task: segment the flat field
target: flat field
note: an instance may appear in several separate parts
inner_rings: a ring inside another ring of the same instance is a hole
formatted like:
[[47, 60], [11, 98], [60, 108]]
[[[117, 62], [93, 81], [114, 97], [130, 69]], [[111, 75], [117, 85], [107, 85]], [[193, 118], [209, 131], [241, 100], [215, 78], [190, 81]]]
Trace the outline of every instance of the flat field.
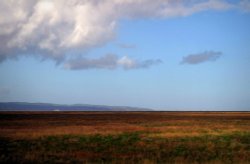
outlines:
[[0, 112], [0, 163], [146, 163], [144, 164], [153, 163], [250, 163], [250, 112]]

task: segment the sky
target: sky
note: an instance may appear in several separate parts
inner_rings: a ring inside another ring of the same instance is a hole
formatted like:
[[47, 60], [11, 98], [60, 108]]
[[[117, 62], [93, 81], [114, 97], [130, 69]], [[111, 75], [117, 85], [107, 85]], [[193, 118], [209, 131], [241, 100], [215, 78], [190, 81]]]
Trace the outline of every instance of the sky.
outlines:
[[16, 1], [8, 0], [0, 0], [0, 102], [40, 102], [64, 104], [88, 104], [143, 107], [161, 110], [250, 110], [250, 0], [109, 0], [20, 0]]

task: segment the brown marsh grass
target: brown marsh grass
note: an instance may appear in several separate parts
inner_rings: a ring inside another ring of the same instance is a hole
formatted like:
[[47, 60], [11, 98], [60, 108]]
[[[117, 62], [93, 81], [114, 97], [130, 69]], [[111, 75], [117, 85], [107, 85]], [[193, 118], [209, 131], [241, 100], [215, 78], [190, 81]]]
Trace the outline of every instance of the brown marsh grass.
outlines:
[[0, 123], [0, 136], [4, 136], [21, 138], [38, 137], [50, 135], [63, 135], [68, 134], [79, 135], [102, 134], [112, 134], [128, 132], [146, 132], [152, 136], [163, 136], [167, 137], [184, 136], [197, 136], [205, 134], [210, 135], [218, 135], [241, 131], [250, 132], [250, 112], [2, 112], [0, 115], [1, 122]]
[[0, 151], [2, 155], [0, 157], [0, 163], [9, 162], [31, 163], [35, 161], [53, 163], [164, 163], [168, 162], [173, 163], [250, 163], [250, 112], [0, 112]]

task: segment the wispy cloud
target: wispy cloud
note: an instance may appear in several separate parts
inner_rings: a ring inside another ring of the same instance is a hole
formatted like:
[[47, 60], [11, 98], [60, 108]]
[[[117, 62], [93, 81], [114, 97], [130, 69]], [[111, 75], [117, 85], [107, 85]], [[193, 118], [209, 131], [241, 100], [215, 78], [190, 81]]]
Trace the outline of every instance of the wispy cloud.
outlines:
[[140, 61], [132, 59], [126, 56], [124, 56], [117, 61], [117, 65], [123, 67], [125, 69], [133, 69], [148, 68], [154, 65], [157, 65], [162, 63], [163, 62], [159, 59], [155, 60], [152, 59]]
[[94, 69], [109, 69], [111, 70], [116, 69], [120, 67], [126, 70], [133, 69], [148, 68], [154, 65], [159, 64], [163, 61], [159, 60], [148, 60], [140, 61], [132, 59], [127, 56], [124, 56], [120, 58], [117, 55], [113, 54], [108, 54], [99, 58], [93, 59], [82, 58], [78, 59], [71, 60], [66, 63], [65, 63], [64, 67], [67, 69], [71, 70], [75, 70]]
[[136, 45], [134, 44], [129, 44], [121, 43], [117, 45], [120, 46], [118, 47], [125, 49], [135, 49], [136, 47]]
[[183, 57], [183, 58], [181, 62], [181, 64], [198, 64], [210, 61], [216, 61], [222, 54], [222, 52], [210, 51], [206, 51], [204, 52], [195, 54], [191, 54]]
[[[188, 1], [184, 0], [135, 0], [76, 0], [72, 1], [64, 0], [56, 0], [52, 1], [46, 0], [39, 1], [29, 0], [16, 1], [4, 0], [0, 0], [0, 61], [24, 54], [39, 56], [43, 58], [48, 58], [63, 62], [65, 57], [73, 56], [72, 50], [83, 52], [102, 45], [115, 38], [115, 32], [120, 19], [165, 18], [181, 16], [187, 16], [199, 12], [207, 10], [226, 10], [231, 8], [232, 4], [223, 0], [205, 0], [201, 1], [195, 0]], [[124, 48], [133, 47], [123, 45]]]

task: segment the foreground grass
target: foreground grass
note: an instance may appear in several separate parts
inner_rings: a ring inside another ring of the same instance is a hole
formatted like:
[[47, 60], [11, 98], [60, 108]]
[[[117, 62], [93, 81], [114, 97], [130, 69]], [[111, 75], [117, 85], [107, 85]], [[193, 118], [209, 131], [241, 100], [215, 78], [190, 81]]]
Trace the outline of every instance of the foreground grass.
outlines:
[[250, 112], [55, 112], [0, 112], [0, 163], [146, 163], [144, 164], [153, 163], [250, 163]]
[[169, 163], [250, 163], [250, 132], [236, 132], [227, 134], [215, 135], [204, 135], [192, 137], [176, 137], [172, 138], [160, 137], [154, 137], [142, 132], [131, 132], [133, 133], [128, 133], [104, 135], [64, 135], [46, 136], [30, 139], [26, 139], [0, 138], [0, 163]]

